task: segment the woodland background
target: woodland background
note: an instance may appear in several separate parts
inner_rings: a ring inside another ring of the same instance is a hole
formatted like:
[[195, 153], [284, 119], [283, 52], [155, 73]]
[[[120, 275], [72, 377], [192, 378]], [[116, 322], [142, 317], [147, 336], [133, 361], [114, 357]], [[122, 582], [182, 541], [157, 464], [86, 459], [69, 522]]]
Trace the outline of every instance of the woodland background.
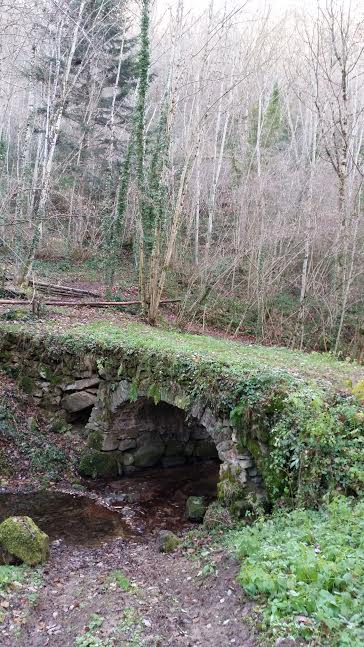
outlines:
[[161, 2], [118, 0], [0, 0], [0, 251], [4, 270], [15, 273], [19, 285], [50, 261], [61, 272], [80, 266], [93, 269], [109, 294], [118, 294], [125, 285], [137, 285], [149, 322], [157, 321], [160, 300], [165, 294], [182, 298], [178, 324], [197, 322], [268, 343], [328, 351], [362, 360], [364, 355], [364, 229], [363, 225], [364, 121], [364, 8], [357, 4], [339, 0], [321, 1], [309, 10], [302, 8], [274, 12], [251, 1], [190, 9], [180, 0], [170, 7]]

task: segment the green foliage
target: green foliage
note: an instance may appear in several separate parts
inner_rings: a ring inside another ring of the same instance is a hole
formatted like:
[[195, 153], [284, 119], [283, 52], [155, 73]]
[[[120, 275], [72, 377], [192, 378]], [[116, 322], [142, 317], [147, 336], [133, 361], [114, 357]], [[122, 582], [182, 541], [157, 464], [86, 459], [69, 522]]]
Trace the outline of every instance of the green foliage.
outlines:
[[250, 115], [250, 124], [249, 143], [254, 146], [257, 146], [258, 136], [258, 130], [260, 130], [260, 145], [265, 149], [278, 144], [286, 139], [287, 134], [284, 120], [282, 99], [278, 83], [275, 83], [266, 108], [261, 110], [261, 114], [259, 114], [259, 107], [255, 103]]
[[283, 495], [293, 498], [300, 504], [309, 505], [316, 505], [327, 491], [340, 490], [346, 493], [360, 494], [364, 492], [364, 421], [361, 417], [357, 401], [353, 398], [345, 398], [338, 396], [331, 402], [324, 401], [317, 389], [306, 386], [296, 392], [288, 395], [285, 400], [284, 409], [277, 424], [271, 429], [271, 449], [268, 467], [266, 471], [266, 480], [271, 493], [275, 497]]
[[113, 639], [104, 639], [99, 636], [99, 631], [104, 623], [104, 617], [94, 612], [90, 617], [87, 625], [83, 634], [79, 636], [77, 636], [74, 643], [75, 647], [113, 647], [114, 643]]
[[114, 570], [109, 574], [108, 579], [109, 582], [114, 583], [124, 592], [129, 592], [136, 588], [124, 574], [121, 570]]
[[11, 401], [5, 398], [0, 396], [0, 433], [5, 438], [15, 444], [18, 451], [26, 456], [29, 461], [30, 467], [33, 474], [42, 474], [55, 481], [73, 461], [65, 454], [65, 452], [54, 444], [50, 442], [38, 428], [37, 421], [33, 418], [29, 418], [26, 424], [19, 424], [13, 414]]
[[54, 477], [55, 478], [67, 467], [68, 459], [64, 451], [54, 445], [49, 445], [42, 448], [33, 448], [30, 453], [30, 461], [31, 471], [34, 473], [46, 473], [50, 478]]
[[310, 510], [296, 510], [292, 512], [276, 512], [270, 519], [257, 521], [252, 527], [246, 527], [233, 535], [233, 540], [241, 565], [239, 580], [245, 591], [250, 595], [266, 602], [263, 612], [263, 625], [274, 637], [285, 636], [308, 639], [309, 644], [346, 647], [360, 647], [364, 640], [364, 617], [362, 613], [364, 602], [364, 501], [356, 502], [341, 496], [335, 499], [319, 512]]
[[27, 568], [23, 565], [19, 566], [5, 565], [0, 565], [0, 591], [5, 592], [13, 586], [14, 582], [22, 582], [27, 574]]

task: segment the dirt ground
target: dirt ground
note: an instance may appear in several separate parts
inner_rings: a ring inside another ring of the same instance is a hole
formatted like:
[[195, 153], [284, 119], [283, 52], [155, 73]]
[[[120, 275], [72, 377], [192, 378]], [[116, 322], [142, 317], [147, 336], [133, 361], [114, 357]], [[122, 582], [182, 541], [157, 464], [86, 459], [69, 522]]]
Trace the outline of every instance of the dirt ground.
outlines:
[[[253, 604], [245, 599], [235, 579], [237, 563], [221, 549], [212, 551], [199, 540], [171, 554], [161, 554], [155, 541], [139, 543], [120, 539], [97, 548], [69, 547], [58, 541], [53, 543], [50, 557], [36, 601], [21, 629], [10, 619], [17, 616], [17, 603], [21, 605], [21, 597], [12, 600], [8, 621], [0, 634], [0, 642], [3, 647], [136, 647], [147, 645], [153, 647], [175, 646], [188, 647], [257, 647], [261, 644], [249, 618]], [[115, 570], [127, 578], [127, 585], [122, 588], [116, 580]], [[207, 561], [201, 555], [208, 554]]]

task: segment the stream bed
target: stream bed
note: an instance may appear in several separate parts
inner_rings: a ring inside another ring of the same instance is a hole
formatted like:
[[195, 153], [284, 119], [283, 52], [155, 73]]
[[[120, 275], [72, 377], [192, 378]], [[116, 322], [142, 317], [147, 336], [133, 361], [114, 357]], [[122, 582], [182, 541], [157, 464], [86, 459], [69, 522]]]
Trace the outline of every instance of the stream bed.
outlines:
[[178, 532], [193, 526], [185, 517], [186, 500], [190, 495], [204, 496], [209, 500], [215, 499], [219, 467], [216, 462], [211, 461], [166, 469], [151, 468], [135, 475], [110, 482], [92, 481], [84, 481], [85, 491], [81, 493], [52, 490], [43, 490], [20, 492], [0, 491], [0, 522], [10, 516], [29, 515], [52, 540], [61, 540], [70, 545], [94, 546], [118, 537], [128, 539], [132, 537], [146, 540], [163, 528]]

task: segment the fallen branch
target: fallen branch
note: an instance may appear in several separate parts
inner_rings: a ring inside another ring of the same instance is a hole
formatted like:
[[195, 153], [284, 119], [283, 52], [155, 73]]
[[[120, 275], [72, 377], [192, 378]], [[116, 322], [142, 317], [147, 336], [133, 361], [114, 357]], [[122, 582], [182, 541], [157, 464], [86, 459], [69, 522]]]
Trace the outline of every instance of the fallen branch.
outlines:
[[89, 296], [100, 297], [100, 294], [88, 290], [76, 288], [60, 285], [54, 284], [50, 284], [45, 282], [29, 280], [28, 284], [34, 286], [41, 291], [50, 291], [62, 293], [66, 294], [68, 293], [78, 295], [85, 295]]
[[[107, 307], [112, 306], [117, 307], [121, 306], [125, 307], [132, 305], [141, 305], [142, 301], [126, 301], [122, 302], [114, 301], [64, 301], [46, 300], [42, 301], [42, 305], [45, 305], [61, 307]], [[4, 300], [6, 299], [0, 299], [0, 305], [31, 305], [33, 301], [28, 301], [12, 299]], [[182, 299], [168, 299], [160, 301], [161, 305], [180, 302]]]
[[[62, 294], [66, 295], [68, 294], [81, 295], [96, 297], [100, 297], [100, 293], [97, 293], [89, 290], [77, 288], [61, 285], [55, 284], [51, 284], [46, 282], [29, 279], [27, 283], [29, 286], [36, 287], [38, 291]], [[10, 282], [14, 281], [14, 277], [6, 273], [5, 274], [5, 279]]]

